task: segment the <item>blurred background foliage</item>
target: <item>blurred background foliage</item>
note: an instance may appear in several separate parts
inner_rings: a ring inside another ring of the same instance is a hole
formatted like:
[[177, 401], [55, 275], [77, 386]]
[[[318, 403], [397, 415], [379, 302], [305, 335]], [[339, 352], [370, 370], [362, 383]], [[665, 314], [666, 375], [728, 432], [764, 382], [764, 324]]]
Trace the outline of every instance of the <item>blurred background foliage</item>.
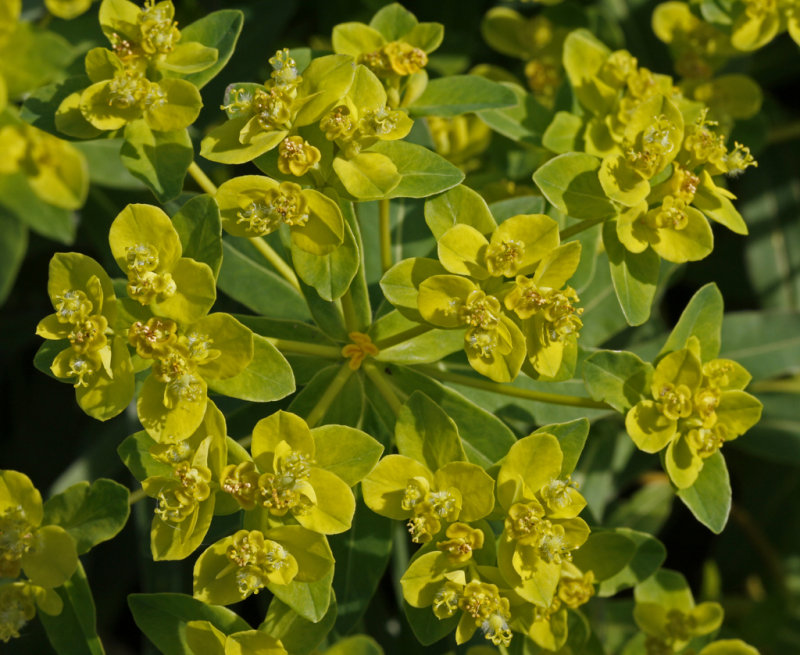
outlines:
[[[745, 437], [725, 448], [735, 494], [731, 521], [719, 537], [701, 526], [674, 496], [653, 458], [635, 452], [618, 417], [595, 421], [581, 464], [582, 488], [594, 521], [652, 531], [668, 548], [667, 566], [685, 573], [699, 600], [719, 600], [726, 609], [726, 629], [757, 647], [764, 655], [800, 652], [800, 318], [800, 112], [795, 93], [800, 77], [798, 46], [785, 35], [750, 56], [734, 60], [726, 70], [750, 74], [765, 90], [762, 112], [738, 124], [732, 137], [750, 146], [760, 165], [729, 184], [751, 231], [747, 238], [718, 229], [714, 255], [701, 262], [662, 270], [662, 281], [670, 274], [651, 321], [644, 328], [627, 328], [614, 298], [606, 267], [600, 267], [582, 290], [586, 345], [629, 349], [645, 357], [654, 355], [691, 295], [705, 283], [716, 281], [726, 301], [722, 356], [735, 358], [755, 375], [751, 390], [765, 405], [764, 420]], [[153, 195], [123, 169], [113, 150], [83, 148], [90, 161], [91, 188], [86, 203], [51, 240], [34, 233], [9, 239], [11, 218], [0, 209], [0, 257], [7, 269], [19, 260], [19, 273], [0, 310], [0, 409], [2, 437], [0, 468], [23, 470], [46, 495], [79, 480], [105, 476], [133, 485], [115, 452], [120, 441], [138, 428], [134, 412], [105, 424], [97, 423], [78, 410], [71, 386], [57, 383], [33, 369], [32, 359], [41, 341], [33, 334], [38, 321], [51, 310], [46, 292], [47, 264], [54, 251], [79, 250], [113, 268], [107, 244], [108, 225], [128, 202], [154, 202]], [[236, 7], [245, 11], [245, 24], [236, 52], [224, 71], [204, 89], [205, 108], [193, 129], [196, 144], [205, 129], [220, 119], [219, 103], [228, 82], [264, 80], [269, 58], [280, 47], [328, 48], [332, 26], [347, 19], [366, 22], [385, 2], [377, 0], [264, 0], [249, 2], [175, 0], [177, 18], [183, 26], [216, 9]], [[129, 592], [187, 591], [192, 562], [153, 563], [147, 550], [151, 509], [139, 503], [120, 537], [93, 550], [85, 565], [97, 602], [99, 631], [110, 655], [156, 652], [133, 624], [125, 599]], [[527, 15], [558, 11], [569, 24], [589, 26], [609, 47], [627, 47], [643, 65], [657, 72], [673, 73], [669, 50], [654, 37], [649, 22], [655, 3], [648, 0], [600, 0], [596, 2], [572, 2], [548, 9], [534, 3], [503, 3]], [[480, 37], [480, 20], [497, 3], [486, 0], [409, 1], [404, 4], [422, 21], [439, 21], [446, 26], [444, 45], [431, 57], [430, 70], [442, 73], [465, 72], [478, 63], [500, 66], [524, 80], [523, 63], [492, 50]], [[494, 134], [481, 167], [471, 172], [465, 183], [483, 189], [492, 200], [536, 192], [530, 176], [542, 153]], [[390, 655], [421, 652], [399, 610], [389, 574], [357, 628], [376, 637]], [[471, 395], [507, 421], [519, 435], [528, 434], [534, 425], [575, 418], [574, 409], [518, 405], [472, 390]], [[70, 22], [52, 18], [47, 27], [71, 44], [69, 71], [82, 72], [82, 53], [103, 41], [94, 10]], [[632, 598], [623, 597], [588, 609], [608, 654], [629, 637]], [[428, 253], [431, 246], [418, 201], [393, 202], [395, 233], [404, 256]], [[3, 646], [3, 653], [46, 653], [52, 651], [36, 621], [21, 638]], [[252, 415], [229, 419], [231, 437], [245, 436], [253, 424]], [[255, 625], [263, 616], [267, 600], [256, 597], [242, 612]], [[389, 523], [372, 515], [364, 518], [364, 529], [387, 533]], [[23, 17], [37, 21], [43, 16], [41, 2], [25, 2]], [[247, 311], [224, 295], [219, 301], [226, 311]], [[371, 260], [371, 283], [379, 278], [379, 263]], [[228, 174], [221, 168], [208, 171], [220, 183]], [[379, 564], [387, 560], [386, 552], [371, 554]], [[261, 417], [281, 406], [257, 408]], [[425, 652], [446, 652], [444, 643]], [[2, 68], [14, 64], [7, 52]], [[361, 220], [377, 209], [366, 207]]]

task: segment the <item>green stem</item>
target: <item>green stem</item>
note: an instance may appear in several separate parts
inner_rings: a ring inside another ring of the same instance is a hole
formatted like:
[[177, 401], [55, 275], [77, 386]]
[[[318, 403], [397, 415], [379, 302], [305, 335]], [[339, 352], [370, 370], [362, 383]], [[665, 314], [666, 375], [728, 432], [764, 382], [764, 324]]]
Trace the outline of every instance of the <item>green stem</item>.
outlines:
[[391, 268], [393, 262], [391, 250], [392, 248], [391, 236], [390, 203], [389, 199], [383, 199], [379, 201], [379, 223], [380, 245], [380, 250], [382, 271], [385, 272]]
[[[301, 292], [300, 286], [294, 270], [288, 265], [284, 259], [279, 256], [276, 251], [260, 237], [255, 237], [248, 239], [259, 252], [278, 272], [285, 280], [294, 287], [296, 291]], [[189, 175], [193, 178], [203, 191], [213, 196], [217, 194], [217, 187], [194, 161], [190, 165], [188, 171]]]
[[392, 411], [396, 414], [400, 411], [402, 404], [393, 386], [385, 379], [384, 375], [375, 365], [370, 362], [365, 362], [363, 365], [364, 372], [374, 385], [378, 391], [391, 407]]
[[217, 187], [197, 164], [194, 160], [190, 165], [188, 171], [189, 174], [203, 191], [213, 196], [217, 194]]
[[280, 255], [268, 244], [260, 237], [253, 237], [248, 239], [259, 252], [295, 290], [302, 294], [301, 287], [294, 271]]
[[345, 325], [346, 329], [348, 333], [357, 332], [361, 331], [353, 300], [349, 288], [340, 299]]
[[134, 491], [129, 494], [129, 506], [132, 506], [137, 503], [144, 499], [146, 495], [142, 487], [139, 489]]
[[283, 353], [287, 353], [302, 354], [314, 356], [319, 356], [332, 359], [340, 359], [342, 355], [339, 347], [317, 344], [267, 337], [268, 341]]
[[392, 336], [374, 343], [381, 350], [385, 349], [410, 340], [427, 332], [434, 328], [420, 324], [414, 327]]
[[322, 419], [336, 397], [341, 391], [347, 381], [354, 372], [349, 365], [349, 360], [341, 365], [339, 370], [313, 408], [306, 419], [308, 426], [312, 429]]
[[613, 409], [610, 405], [585, 397], [539, 392], [520, 388], [449, 372], [434, 366], [427, 365], [415, 367], [415, 369], [439, 380], [476, 388], [508, 396], [552, 404], [595, 409]]
[[606, 220], [606, 218], [597, 218], [593, 219], [586, 219], [568, 228], [566, 228], [559, 233], [560, 240], [562, 241], [588, 229]]

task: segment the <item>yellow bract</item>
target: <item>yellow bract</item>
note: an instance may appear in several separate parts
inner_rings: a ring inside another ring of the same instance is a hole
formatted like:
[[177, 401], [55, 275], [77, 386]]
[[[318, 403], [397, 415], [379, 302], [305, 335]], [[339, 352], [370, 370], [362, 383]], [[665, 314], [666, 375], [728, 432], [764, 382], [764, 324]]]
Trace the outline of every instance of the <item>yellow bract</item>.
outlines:
[[[74, 540], [62, 527], [55, 525], [42, 525], [44, 514], [41, 496], [27, 476], [14, 470], [0, 471], [0, 578], [15, 579], [23, 572], [33, 586], [49, 589], [60, 586], [70, 578], [78, 566], [77, 548]], [[17, 592], [22, 592], [22, 588], [17, 588]]]
[[670, 353], [660, 360], [654, 372], [650, 389], [651, 398], [639, 401], [626, 415], [626, 426], [628, 433], [640, 449], [653, 453], [668, 447], [665, 460], [666, 470], [673, 482], [680, 488], [686, 488], [694, 483], [703, 467], [705, 459], [717, 452], [725, 443], [743, 434], [759, 420], [763, 406], [756, 398], [741, 390], [749, 383], [750, 375], [733, 360], [717, 359], [701, 363], [697, 339], [692, 337], [685, 348]]

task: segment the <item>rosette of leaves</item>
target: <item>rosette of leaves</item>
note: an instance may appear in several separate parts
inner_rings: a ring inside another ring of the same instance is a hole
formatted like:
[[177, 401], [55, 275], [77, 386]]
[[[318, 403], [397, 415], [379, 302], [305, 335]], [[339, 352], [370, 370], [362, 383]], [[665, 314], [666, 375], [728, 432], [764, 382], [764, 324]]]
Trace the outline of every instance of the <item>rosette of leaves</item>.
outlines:
[[120, 268], [128, 277], [127, 292], [131, 299], [148, 308], [156, 315], [183, 323], [191, 323], [206, 315], [216, 299], [216, 286], [214, 274], [207, 264], [182, 255], [182, 245], [177, 231], [164, 211], [152, 205], [131, 204], [121, 211], [114, 220], [109, 231], [109, 242], [113, 256]]
[[[480, 198], [475, 194], [454, 191], [426, 204], [426, 215], [437, 239], [439, 263], [431, 263], [428, 274], [418, 282], [408, 278], [415, 262], [402, 262], [386, 273], [382, 282], [385, 291], [399, 282], [413, 293], [417, 318], [444, 329], [465, 329], [464, 346], [469, 363], [475, 370], [497, 382], [509, 382], [516, 377], [526, 360], [532, 376], [550, 378], [562, 375], [573, 367], [577, 350], [577, 334], [582, 324], [573, 305], [578, 299], [573, 289], [564, 286], [580, 262], [580, 243], [572, 242], [560, 245], [558, 226], [554, 220], [542, 214], [518, 215], [508, 219], [497, 226]], [[470, 211], [477, 226], [459, 222], [447, 228], [438, 222], [437, 213], [457, 198], [461, 199], [466, 217]], [[386, 297], [398, 307], [410, 304], [411, 297], [400, 297], [390, 290]]]
[[15, 471], [8, 470], [0, 472], [0, 549], [0, 578], [15, 579], [23, 572], [32, 585], [49, 589], [60, 586], [72, 576], [78, 566], [78, 554], [74, 539], [61, 526], [44, 524], [44, 510], [41, 495], [26, 475]]
[[545, 608], [550, 607], [561, 579], [562, 565], [571, 561], [571, 552], [583, 545], [590, 533], [588, 525], [578, 515], [587, 503], [569, 480], [561, 477], [563, 456], [558, 440], [552, 434], [538, 433], [519, 440], [500, 463], [497, 481], [498, 502], [505, 514], [504, 530], [498, 542], [498, 565], [504, 577], [515, 592], [527, 601]]
[[428, 77], [424, 69], [428, 62], [428, 55], [440, 46], [444, 33], [443, 25], [432, 22], [419, 23], [413, 14], [395, 2], [384, 7], [374, 15], [369, 25], [358, 22], [341, 23], [334, 27], [332, 35], [333, 52], [352, 56], [357, 63], [365, 65], [380, 78], [386, 88], [388, 105], [393, 108], [412, 104], [422, 93], [427, 85]]
[[716, 531], [724, 527], [730, 507], [730, 490], [727, 471], [720, 450], [725, 443], [740, 436], [758, 422], [762, 411], [762, 402], [743, 390], [751, 379], [749, 373], [733, 360], [718, 358], [722, 315], [722, 298], [714, 285], [708, 285], [699, 291], [688, 305], [657, 358], [654, 366], [627, 352], [601, 351], [589, 356], [584, 367], [585, 385], [594, 398], [603, 400], [625, 415], [625, 424], [629, 435], [641, 450], [652, 453], [661, 452], [664, 467], [682, 499], [700, 520]]
[[122, 412], [129, 403], [134, 393], [133, 369], [124, 334], [120, 333], [117, 323], [118, 306], [111, 279], [102, 267], [92, 259], [79, 253], [58, 253], [51, 259], [48, 283], [48, 294], [55, 311], [39, 323], [36, 331], [39, 336], [63, 345], [50, 366], [53, 375], [60, 379], [74, 381], [77, 402], [86, 413], [100, 420], [106, 420]]
[[748, 150], [737, 143], [729, 150], [701, 103], [688, 102], [675, 92], [672, 79], [638, 66], [635, 58], [626, 51], [612, 52], [589, 33], [580, 29], [567, 36], [564, 49], [564, 65], [582, 110], [578, 115], [559, 111], [543, 136], [544, 145], [560, 154], [534, 172], [534, 180], [552, 205], [567, 215], [585, 221], [577, 230], [604, 221], [603, 240], [608, 255], [614, 287], [628, 323], [638, 325], [647, 319], [657, 283], [660, 257], [675, 264], [702, 259], [713, 250], [713, 234], [707, 220], [718, 222], [739, 234], [747, 234], [747, 226], [731, 201], [735, 196], [712, 180], [714, 176], [742, 171], [755, 163]]
[[93, 137], [104, 131], [116, 130], [143, 118], [149, 128], [158, 132], [182, 131], [196, 119], [202, 106], [200, 94], [193, 83], [169, 75], [187, 75], [203, 71], [213, 66], [218, 58], [217, 50], [195, 41], [181, 43], [181, 34], [174, 19], [174, 8], [171, 1], [148, 0], [143, 9], [128, 0], [103, 0], [99, 14], [100, 26], [113, 48], [94, 48], [87, 53], [84, 66], [91, 85], [82, 91], [73, 93], [64, 98], [56, 113], [56, 126], [66, 134], [79, 138]]
[[[223, 467], [227, 460], [226, 425], [224, 416], [212, 401], [208, 401], [203, 420], [198, 428], [186, 439], [173, 444], [151, 443], [147, 451], [149, 475], [141, 481], [144, 492], [158, 501], [151, 527], [151, 550], [154, 560], [177, 560], [186, 558], [201, 544], [207, 533], [213, 516]], [[147, 444], [147, 438], [143, 434], [133, 436], [140, 443]]]
[[229, 120], [211, 130], [201, 143], [201, 155], [212, 161], [231, 164], [246, 163], [275, 148], [285, 139], [294, 135], [298, 128], [317, 122], [346, 92], [353, 80], [354, 64], [351, 57], [343, 55], [330, 55], [313, 59], [304, 70], [299, 70], [295, 61], [286, 50], [277, 52], [269, 61], [273, 69], [270, 78], [264, 84], [244, 83], [230, 84], [226, 89], [223, 107]]
[[[235, 464], [229, 463], [223, 471], [221, 488], [236, 500], [241, 508], [247, 511], [246, 525], [268, 527], [298, 524], [309, 531], [325, 535], [342, 533], [350, 527], [355, 509], [355, 499], [350, 488], [371, 471], [383, 449], [372, 437], [355, 428], [333, 425], [310, 429], [302, 417], [282, 410], [259, 421], [253, 429], [251, 452], [252, 457]], [[350, 449], [355, 449], [361, 457], [352, 460]], [[343, 439], [341, 446], [336, 445], [337, 434]]]
[[353, 239], [350, 227], [346, 228], [340, 207], [333, 199], [314, 189], [305, 189], [293, 182], [279, 182], [268, 177], [250, 175], [230, 179], [220, 186], [216, 195], [216, 200], [219, 206], [223, 229], [232, 236], [256, 238], [268, 235], [286, 225], [291, 236], [291, 247], [293, 263], [298, 276], [308, 285], [318, 288], [321, 295], [327, 296], [326, 289], [341, 287], [340, 295], [346, 290], [346, 286], [333, 279], [333, 271], [326, 266], [320, 275], [320, 259], [327, 256], [328, 260], [337, 257], [336, 251], [344, 243], [346, 230], [349, 246]]
[[194, 596], [201, 601], [217, 605], [226, 605], [236, 603], [265, 588], [278, 595], [292, 583], [313, 583], [322, 580], [333, 569], [334, 559], [325, 535], [296, 525], [285, 525], [262, 530], [241, 530], [216, 542], [203, 552], [194, 566]]

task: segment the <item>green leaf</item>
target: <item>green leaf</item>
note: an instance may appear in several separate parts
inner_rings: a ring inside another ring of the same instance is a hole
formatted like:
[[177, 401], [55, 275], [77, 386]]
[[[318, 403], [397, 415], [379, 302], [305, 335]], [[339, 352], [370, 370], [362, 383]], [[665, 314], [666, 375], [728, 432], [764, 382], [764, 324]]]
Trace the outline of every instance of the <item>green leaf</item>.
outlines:
[[582, 135], [584, 127], [583, 120], [574, 114], [563, 111], [558, 111], [542, 137], [542, 144], [548, 149], [560, 154], [582, 150]]
[[186, 623], [193, 620], [208, 621], [225, 634], [252, 629], [245, 621], [232, 611], [220, 606], [211, 606], [184, 594], [168, 593], [155, 593], [153, 594], [132, 594], [128, 596], [128, 604], [137, 626], [164, 655], [198, 655], [191, 650], [186, 642], [184, 632]]
[[[772, 144], [769, 156], [760, 157], [759, 166], [737, 179], [736, 191], [740, 198], [736, 204], [746, 218], [750, 234], [744, 242], [746, 266], [745, 270], [760, 308], [800, 310], [800, 253], [796, 246], [800, 241], [800, 223], [797, 219], [797, 207], [800, 190], [795, 172], [798, 160], [796, 141]], [[732, 275], [741, 275], [741, 257], [732, 258], [725, 271]]]
[[[360, 375], [351, 375], [319, 421], [320, 424], [337, 424], [357, 427], [361, 425], [364, 409], [364, 392]], [[317, 404], [321, 396], [330, 385], [332, 380], [340, 369], [343, 364], [337, 364], [322, 368], [302, 390], [293, 398], [288, 410], [306, 418]]]
[[466, 461], [466, 455], [455, 424], [440, 407], [422, 392], [414, 391], [399, 411], [395, 428], [397, 449], [400, 454], [415, 459], [424, 465], [431, 471], [436, 471], [452, 461]]
[[48, 499], [44, 504], [45, 513], [44, 524], [55, 524], [61, 526], [72, 536], [76, 543], [78, 554], [84, 554], [98, 544], [111, 539], [119, 533], [126, 524], [130, 510], [128, 489], [112, 480], [101, 478], [91, 483], [83, 481], [71, 486], [67, 490]]
[[673, 488], [667, 478], [657, 478], [650, 480], [628, 497], [624, 498], [604, 520], [604, 524], [610, 527], [627, 527], [653, 534], [658, 534], [661, 530], [670, 516], [675, 497]]
[[315, 323], [328, 337], [338, 341], [348, 341], [348, 331], [345, 325], [343, 312], [338, 303], [332, 303], [324, 300], [314, 288], [306, 284], [300, 279], [300, 287], [307, 306]]
[[254, 352], [253, 358], [246, 368], [236, 376], [225, 379], [207, 379], [209, 389], [220, 394], [252, 402], [270, 402], [284, 398], [295, 391], [295, 382], [291, 367], [281, 353], [264, 337], [253, 334]]
[[764, 405], [763, 415], [758, 424], [749, 430], [745, 438], [737, 439], [733, 445], [736, 449], [771, 462], [785, 465], [800, 466], [800, 418], [797, 411], [799, 397], [797, 392], [781, 393], [758, 393], [758, 398]]
[[400, 311], [409, 320], [419, 323], [424, 322], [418, 310], [418, 287], [426, 279], [434, 275], [446, 274], [449, 272], [435, 259], [418, 257], [403, 260], [396, 264], [384, 274], [380, 281], [380, 286], [386, 299]]
[[424, 646], [428, 646], [438, 641], [453, 631], [459, 622], [460, 614], [458, 613], [451, 617], [443, 620], [437, 618], [430, 607], [420, 608], [416, 608], [403, 601], [403, 608], [407, 619], [417, 640]]
[[338, 201], [345, 222], [352, 232], [359, 251], [359, 268], [349, 288], [356, 328], [361, 331], [366, 331], [372, 320], [373, 315], [366, 276], [365, 254], [363, 245], [364, 241], [353, 203], [340, 199]]
[[400, 140], [393, 141], [380, 141], [370, 148], [369, 152], [377, 152], [390, 158], [397, 168], [397, 172], [402, 176], [400, 182], [388, 192], [387, 198], [409, 197], [414, 198], [423, 198], [442, 192], [460, 183], [464, 178], [464, 172], [439, 155], [425, 147]]
[[574, 563], [583, 570], [593, 569], [600, 583], [597, 592], [600, 597], [612, 596], [623, 590], [633, 587], [650, 577], [664, 563], [666, 556], [666, 550], [662, 543], [647, 533], [639, 532], [626, 528], [616, 528], [592, 533], [586, 543], [575, 552]]
[[43, 201], [35, 194], [22, 173], [16, 173], [11, 175], [0, 175], [0, 207], [4, 207], [27, 227], [44, 237], [69, 245], [74, 241], [77, 224], [74, 215], [71, 211], [53, 206]]
[[723, 322], [721, 357], [733, 359], [746, 368], [752, 375], [754, 380], [761, 380], [796, 371], [796, 362], [800, 361], [800, 312], [740, 312], [726, 315]]
[[44, 628], [51, 645], [59, 655], [104, 655], [105, 651], [97, 634], [95, 605], [84, 569], [79, 561], [77, 570], [69, 580], [55, 590], [63, 602], [63, 608], [60, 614], [52, 616], [42, 611], [38, 612], [38, 617]]
[[589, 432], [589, 421], [585, 418], [580, 418], [566, 423], [546, 425], [538, 429], [533, 433], [549, 433], [556, 437], [559, 442], [563, 456], [560, 478], [571, 475], [576, 467], [586, 442]]
[[600, 159], [584, 153], [564, 153], [550, 160], [540, 167], [533, 175], [533, 179], [548, 201], [560, 211], [574, 218], [581, 219], [602, 219], [614, 217], [618, 213], [600, 185], [597, 172], [600, 166]]
[[364, 503], [358, 490], [356, 509], [351, 528], [347, 532], [329, 537], [330, 544], [336, 563], [333, 585], [338, 603], [338, 615], [336, 619], [336, 631], [341, 634], [347, 634], [355, 625], [371, 603], [390, 558], [392, 546], [393, 521], [370, 511]]
[[382, 445], [367, 433], [353, 427], [342, 425], [329, 424], [314, 428], [312, 434], [315, 444], [315, 458], [316, 466], [323, 468], [335, 474], [352, 487], [362, 479], [372, 470], [379, 460], [384, 449]]
[[360, 262], [359, 248], [349, 224], [345, 223], [344, 230], [344, 241], [338, 248], [324, 255], [319, 255], [307, 252], [293, 245], [291, 250], [293, 263], [297, 274], [306, 284], [314, 288], [323, 300], [330, 302], [339, 298], [347, 291], [358, 270]]
[[37, 88], [29, 95], [25, 99], [20, 112], [20, 118], [26, 122], [38, 128], [61, 138], [69, 138], [57, 129], [55, 122], [55, 114], [64, 99], [73, 93], [81, 91], [89, 86], [91, 82], [85, 74], [81, 74]]
[[[356, 635], [339, 640], [324, 652], [327, 655], [384, 655], [384, 651], [376, 641], [370, 637], [363, 635]], [[748, 653], [736, 654], [739, 655], [749, 655]]]
[[89, 169], [89, 181], [98, 185], [116, 189], [135, 190], [140, 190], [144, 188], [144, 184], [130, 173], [123, 163], [120, 153], [124, 140], [120, 138], [112, 139], [98, 139], [86, 141], [76, 141], [71, 144], [83, 154], [87, 161]]
[[492, 203], [489, 207], [491, 213], [495, 220], [500, 223], [514, 216], [525, 214], [541, 214], [545, 213], [546, 207], [546, 202], [543, 197], [536, 195], [526, 195], [503, 199]]
[[28, 92], [61, 77], [78, 52], [65, 38], [51, 31], [39, 29], [30, 22], [25, 21], [16, 23], [16, 28], [4, 38], [3, 47], [4, 54], [0, 59], [0, 74], [5, 80], [9, 98], [16, 99]]
[[445, 193], [426, 202], [424, 208], [425, 220], [433, 235], [438, 240], [449, 229], [459, 223], [470, 225], [483, 234], [488, 234], [494, 231], [497, 225], [487, 204], [482, 196], [468, 187], [459, 184]]
[[380, 353], [375, 356], [376, 360], [410, 365], [436, 362], [448, 355], [462, 350], [464, 331], [460, 329], [450, 330], [429, 328], [406, 318], [397, 310], [393, 310], [375, 321], [370, 330], [370, 335], [374, 343], [380, 344]]
[[286, 585], [270, 585], [269, 588], [277, 599], [284, 603], [302, 618], [316, 624], [325, 617], [334, 596], [331, 588], [334, 572], [333, 567], [322, 579], [312, 582], [301, 582], [293, 581]]
[[140, 431], [124, 439], [117, 449], [119, 457], [135, 478], [141, 482], [149, 477], [171, 477], [174, 471], [171, 465], [154, 459], [150, 454], [150, 447], [158, 443], [144, 431]]
[[243, 13], [238, 10], [227, 9], [214, 12], [192, 23], [181, 30], [181, 42], [195, 42], [218, 49], [218, 57], [216, 63], [204, 70], [193, 74], [181, 76], [186, 80], [201, 88], [217, 75], [226, 65], [233, 53], [242, 28], [244, 17]]
[[419, 23], [413, 14], [398, 3], [391, 3], [380, 10], [374, 15], [370, 22], [369, 26], [382, 34], [387, 41], [392, 41], [400, 39], [415, 27]]
[[653, 369], [652, 365], [644, 362], [632, 352], [603, 350], [593, 353], [584, 361], [583, 372], [586, 389], [595, 400], [606, 402], [619, 412], [625, 412], [645, 397]]
[[295, 655], [309, 655], [322, 641], [334, 625], [337, 613], [336, 599], [332, 589], [328, 610], [319, 622], [315, 623], [306, 620], [277, 598], [272, 599], [264, 621], [259, 628], [282, 642], [287, 651]]
[[469, 461], [487, 468], [507, 454], [509, 448], [517, 441], [514, 435], [502, 421], [455, 391], [426, 376], [400, 366], [390, 365], [385, 367], [391, 376], [392, 383], [409, 396], [418, 389], [435, 402], [456, 424], [465, 451]]
[[245, 239], [223, 238], [223, 259], [218, 281], [218, 285], [221, 290], [256, 313], [277, 318], [307, 320], [310, 316], [304, 300], [289, 283], [275, 273], [262, 266], [254, 249], [250, 249]]
[[692, 336], [697, 337], [700, 343], [701, 361], [705, 362], [717, 357], [719, 353], [721, 344], [721, 331], [724, 309], [723, 298], [715, 283], [709, 283], [696, 292], [684, 310], [661, 350], [659, 356], [685, 347], [688, 338]]
[[515, 105], [501, 109], [492, 109], [481, 111], [477, 114], [491, 129], [512, 140], [540, 147], [542, 136], [551, 118], [551, 112], [537, 101], [535, 97], [516, 84], [507, 82], [500, 82], [502, 86], [512, 92], [516, 98]]
[[430, 81], [422, 95], [408, 108], [412, 116], [434, 116], [449, 117], [467, 113], [516, 105], [517, 100], [514, 92], [506, 86], [479, 76], [467, 75], [454, 75]]
[[731, 507], [731, 486], [728, 472], [724, 458], [718, 450], [711, 456], [705, 459], [703, 467], [695, 483], [690, 487], [677, 491], [678, 496], [700, 522], [716, 534], [721, 533], [727, 523]]
[[169, 132], [159, 132], [152, 130], [144, 120], [138, 120], [127, 124], [125, 128], [125, 140], [120, 151], [121, 160], [132, 175], [149, 187], [159, 201], [163, 203], [176, 197], [181, 193], [185, 177], [194, 155], [191, 139], [186, 129]]
[[659, 273], [659, 256], [650, 248], [640, 253], [631, 253], [617, 239], [615, 222], [603, 224], [603, 242], [608, 256], [613, 286], [621, 308], [629, 325], [640, 325], [648, 320], [655, 295]]
[[219, 209], [214, 199], [205, 193], [188, 200], [172, 218], [173, 225], [178, 233], [184, 256], [206, 264], [211, 268], [217, 278], [222, 262], [222, 234]]
[[4, 302], [11, 290], [27, 250], [28, 240], [28, 230], [18, 219], [0, 207], [0, 305]]

